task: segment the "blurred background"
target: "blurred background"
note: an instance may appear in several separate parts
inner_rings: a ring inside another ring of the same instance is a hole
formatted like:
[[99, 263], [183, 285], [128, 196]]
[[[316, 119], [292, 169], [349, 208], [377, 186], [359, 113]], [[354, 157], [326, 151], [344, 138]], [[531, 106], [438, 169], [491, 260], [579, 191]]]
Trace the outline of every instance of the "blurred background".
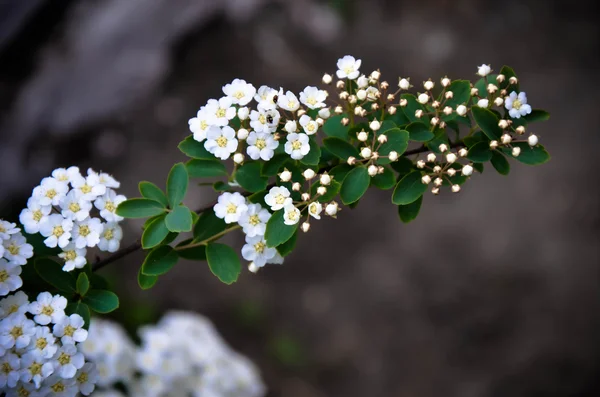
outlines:
[[[185, 159], [176, 146], [188, 134], [187, 121], [207, 99], [221, 96], [221, 86], [235, 78], [295, 90], [318, 83], [323, 72], [334, 72], [336, 59], [348, 53], [363, 59], [363, 73], [380, 67], [384, 78], [394, 84], [399, 76], [411, 76], [413, 83], [444, 76], [475, 79], [476, 66], [488, 62], [497, 72], [504, 63], [514, 67], [533, 107], [549, 110], [552, 120], [537, 125], [535, 131], [554, 158], [549, 164], [532, 168], [513, 163], [511, 175], [503, 178], [489, 167], [483, 176], [475, 175], [459, 194], [427, 195], [419, 219], [408, 225], [400, 224], [387, 192], [371, 191], [356, 210], [344, 210], [338, 220], [324, 220], [300, 239], [295, 253], [281, 266], [270, 266], [253, 275], [246, 271], [232, 287], [221, 284], [203, 263], [180, 263], [149, 292], [140, 291], [135, 277], [142, 258], [139, 252], [103, 270], [122, 297], [122, 310], [115, 315], [132, 330], [137, 324], [154, 321], [168, 308], [200, 311], [214, 321], [228, 342], [259, 365], [272, 397], [337, 396], [404, 397], [597, 396], [600, 389], [600, 209], [595, 162], [600, 141], [595, 97], [598, 87], [599, 29], [594, 1], [378, 0], [129, 0], [1, 0], [0, 9], [0, 208], [4, 218], [16, 219], [32, 187], [55, 167], [72, 165], [110, 172], [122, 183], [121, 193], [136, 197], [138, 180], [150, 180], [162, 186], [171, 164]], [[196, 208], [215, 199], [211, 188], [198, 188], [190, 194], [187, 204]], [[128, 222], [125, 244], [138, 236], [140, 223]], [[229, 241], [241, 248], [240, 235]]]

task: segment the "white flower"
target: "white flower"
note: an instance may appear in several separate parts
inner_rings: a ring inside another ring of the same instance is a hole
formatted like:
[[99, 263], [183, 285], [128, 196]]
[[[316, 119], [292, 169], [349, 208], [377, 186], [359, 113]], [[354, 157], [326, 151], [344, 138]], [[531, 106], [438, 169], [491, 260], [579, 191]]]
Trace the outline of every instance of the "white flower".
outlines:
[[256, 160], [261, 159], [267, 161], [271, 159], [274, 155], [274, 150], [279, 146], [279, 142], [275, 140], [272, 134], [268, 133], [259, 133], [252, 131], [249, 135], [247, 139], [248, 146], [247, 153], [251, 159]]
[[232, 153], [233, 153], [237, 150], [238, 144], [235, 131], [231, 127], [227, 126], [220, 128], [212, 125], [207, 132], [207, 139], [204, 145], [206, 150], [222, 160], [228, 159]]
[[90, 201], [81, 199], [81, 193], [76, 190], [72, 190], [60, 201], [61, 215], [66, 218], [75, 221], [82, 221], [88, 217], [89, 213], [92, 208], [92, 205]]
[[302, 127], [306, 133], [308, 135], [312, 135], [317, 133], [319, 127], [318, 124], [307, 115], [305, 114], [300, 117], [299, 122]]
[[87, 250], [84, 248], [80, 249], [76, 247], [75, 243], [69, 243], [58, 256], [66, 262], [61, 270], [70, 272], [76, 268], [80, 269], [84, 267], [87, 262], [86, 258], [86, 254]]
[[309, 215], [316, 219], [321, 219], [320, 215], [322, 211], [322, 205], [320, 202], [314, 201], [316, 202], [313, 202], [309, 205], [308, 210]]
[[20, 223], [24, 226], [25, 232], [31, 234], [38, 233], [40, 229], [40, 225], [47, 220], [52, 208], [50, 205], [42, 206], [39, 202], [35, 197], [29, 197], [27, 204], [27, 208], [23, 209], [20, 214], [19, 219]]
[[324, 107], [325, 105], [324, 101], [326, 100], [327, 94], [325, 90], [320, 90], [316, 87], [311, 86], [307, 86], [300, 94], [300, 101], [310, 109], [315, 109]]
[[57, 352], [54, 357], [54, 365], [56, 374], [57, 374], [64, 379], [69, 379], [74, 377], [78, 369], [82, 368], [84, 364], [84, 356], [74, 345], [68, 344], [62, 346]]
[[258, 89], [257, 93], [254, 97], [255, 101], [257, 102], [260, 109], [268, 110], [272, 110], [276, 108], [276, 104], [274, 100], [275, 96], [279, 95], [279, 91], [270, 87], [263, 85]]
[[334, 201], [326, 205], [325, 211], [327, 215], [334, 217], [335, 217], [339, 210], [339, 206], [337, 202]]
[[224, 220], [227, 224], [238, 222], [241, 216], [248, 208], [246, 204], [246, 199], [239, 193], [233, 193], [225, 192], [218, 197], [218, 201], [214, 208], [215, 215]]
[[301, 215], [299, 209], [294, 206], [292, 203], [288, 204], [284, 207], [284, 223], [287, 225], [293, 225], [298, 223]]
[[369, 84], [369, 79], [364, 75], [362, 75], [357, 79], [357, 83], [358, 87], [363, 89], [367, 87]]
[[210, 99], [204, 109], [207, 113], [209, 117], [209, 124], [221, 127], [227, 126], [230, 120], [236, 116], [237, 111], [232, 105], [233, 102], [231, 98], [227, 97], [223, 97], [218, 100]]
[[271, 248], [267, 246], [266, 242], [262, 236], [253, 236], [255, 237], [246, 236], [246, 244], [242, 248], [241, 252], [244, 259], [248, 261], [254, 262], [256, 266], [261, 267], [265, 265], [267, 261], [271, 259], [275, 256], [277, 252], [275, 248]]
[[90, 395], [94, 391], [96, 382], [97, 382], [99, 375], [95, 365], [89, 362], [84, 364], [82, 368], [78, 370], [74, 378], [75, 378], [80, 393], [86, 396]]
[[17, 349], [22, 349], [26, 347], [30, 344], [32, 337], [35, 333], [36, 329], [35, 323], [31, 320], [27, 319], [25, 315], [21, 314], [15, 313], [0, 321], [0, 347], [6, 350], [10, 349], [14, 347]]
[[490, 65], [483, 64], [480, 66], [478, 66], [478, 70], [477, 74], [482, 77], [484, 77], [488, 75], [491, 71], [491, 69]]
[[57, 180], [64, 183], [68, 183], [72, 181], [74, 177], [80, 175], [80, 171], [78, 167], [72, 166], [67, 169], [63, 168], [58, 168], [53, 171], [51, 176]]
[[118, 189], [120, 186], [120, 182], [117, 181], [114, 177], [107, 173], [99, 173], [99, 182], [108, 188]]
[[20, 288], [23, 284], [22, 279], [18, 276], [20, 276], [22, 270], [20, 266], [11, 264], [4, 259], [0, 258], [0, 296], [4, 296], [11, 292], [16, 290]]
[[263, 110], [259, 108], [260, 111], [252, 110], [250, 114], [250, 125], [256, 132], [260, 132], [271, 133], [276, 131], [280, 118], [280, 114], [276, 109], [268, 110]]
[[74, 189], [80, 193], [80, 199], [83, 200], [91, 201], [95, 200], [99, 196], [105, 194], [106, 190], [106, 186], [101, 183], [99, 175], [89, 169], [88, 172], [88, 176], [84, 178], [83, 176], [79, 175], [74, 177], [71, 183]]
[[336, 73], [338, 78], [341, 79], [347, 78], [351, 80], [356, 79], [359, 75], [359, 69], [361, 65], [361, 59], [356, 60], [353, 56], [347, 55], [337, 61], [337, 65], [338, 69]]
[[0, 390], [6, 390], [6, 388], [14, 388], [16, 385], [20, 377], [19, 368], [20, 370], [20, 360], [18, 356], [12, 353], [8, 353], [0, 357]]
[[193, 139], [199, 142], [205, 141], [206, 137], [207, 131], [211, 125], [211, 118], [209, 114], [203, 106], [197, 113], [196, 117], [189, 119], [188, 123], [190, 131], [193, 133]]
[[417, 99], [419, 103], [424, 104], [426, 104], [429, 100], [429, 95], [426, 93], [422, 93], [420, 94], [419, 94]]
[[29, 348], [29, 351], [34, 354], [39, 358], [48, 359], [52, 358], [56, 352], [58, 348], [56, 344], [56, 338], [52, 334], [48, 326], [37, 326], [35, 328], [35, 332], [32, 336]]
[[64, 317], [54, 325], [53, 332], [54, 336], [61, 339], [62, 345], [79, 343], [84, 342], [88, 336], [88, 331], [83, 328], [84, 324], [83, 318], [77, 314], [73, 314]]
[[266, 224], [272, 215], [259, 204], [247, 204], [247, 210], [240, 216], [239, 223], [243, 230], [243, 231], [248, 237], [261, 236], [265, 234]]
[[489, 100], [487, 99], [479, 99], [477, 103], [478, 107], [483, 108], [487, 108], [489, 104]]
[[244, 120], [246, 120], [249, 116], [249, 112], [250, 112], [248, 107], [244, 106], [239, 108], [237, 114], [239, 119], [243, 121]]
[[399, 82], [398, 85], [400, 89], [404, 90], [408, 90], [410, 87], [410, 83], [409, 79], [405, 78], [399, 78]]
[[29, 304], [28, 296], [22, 291], [17, 291], [17, 292], [0, 300], [0, 318], [4, 318], [14, 313], [23, 314], [27, 312]]
[[299, 109], [300, 103], [297, 98], [295, 94], [291, 91], [286, 91], [285, 95], [279, 94], [277, 103], [279, 107], [285, 110], [289, 111], [294, 112]]
[[116, 209], [120, 203], [126, 200], [126, 197], [123, 195], [118, 195], [115, 191], [111, 189], [107, 189], [106, 193], [102, 196], [97, 198], [94, 202], [94, 206], [100, 211], [100, 216], [109, 222], [118, 222], [124, 219], [123, 217], [116, 215]]
[[20, 397], [24, 396], [31, 397], [40, 397], [41, 394], [39, 394], [37, 388], [34, 384], [30, 383], [19, 382], [14, 389], [7, 390], [6, 397]]
[[380, 91], [375, 87], [371, 87], [373, 86], [366, 88], [366, 98], [371, 101], [376, 101], [380, 95]]
[[98, 247], [101, 251], [112, 252], [116, 252], [119, 248], [122, 237], [122, 229], [117, 223], [113, 222], [109, 222], [104, 225], [103, 231], [100, 237], [100, 241], [98, 243]]
[[527, 99], [525, 91], [517, 94], [514, 90], [505, 100], [505, 106], [509, 113], [510, 117], [515, 118], [519, 118], [526, 115], [531, 113], [532, 109], [530, 105], [527, 103]]
[[39, 392], [41, 396], [50, 397], [75, 397], [78, 391], [75, 379], [73, 378], [67, 379], [62, 377], [57, 373], [55, 373], [52, 375], [43, 382], [42, 387]]
[[47, 221], [40, 225], [40, 234], [45, 237], [47, 237], [44, 241], [45, 245], [51, 248], [58, 246], [63, 249], [68, 244], [71, 237], [71, 231], [73, 228], [73, 223], [70, 219], [66, 219], [58, 214], [52, 214], [48, 216]]
[[235, 79], [230, 83], [225, 85], [222, 89], [224, 94], [232, 99], [232, 103], [237, 105], [244, 106], [248, 104], [253, 98], [256, 93], [256, 88], [252, 84], [248, 83], [244, 80], [240, 79]]
[[284, 128], [286, 132], [291, 133], [293, 133], [297, 132], [297, 122], [294, 120], [288, 120], [285, 124]]
[[292, 133], [287, 135], [287, 141], [285, 144], [285, 152], [290, 155], [291, 158], [297, 160], [301, 159], [310, 152], [309, 138], [307, 134], [301, 133]]
[[292, 203], [292, 199], [290, 196], [290, 191], [285, 187], [281, 187], [275, 186], [270, 189], [268, 194], [265, 197], [265, 203], [270, 207], [272, 211], [276, 211], [282, 209], [286, 205]]
[[19, 233], [21, 229], [17, 228], [15, 223], [11, 223], [7, 221], [1, 220], [0, 221], [0, 241], [8, 239], [13, 235]]
[[330, 108], [321, 108], [318, 113], [319, 117], [325, 120], [329, 118], [331, 115], [331, 113]]
[[80, 222], [76, 222], [72, 230], [72, 237], [76, 247], [79, 249], [87, 247], [95, 247], [99, 242], [101, 234], [103, 230], [103, 224], [99, 218], [90, 218]]
[[45, 360], [45, 358], [41, 357], [34, 351], [30, 351], [22, 355], [20, 369], [20, 380], [26, 383], [33, 382], [36, 388], [39, 388], [43, 380], [50, 376], [54, 372], [54, 368], [51, 362]]
[[27, 259], [31, 258], [33, 255], [33, 249], [32, 245], [28, 244], [24, 236], [20, 233], [12, 235], [8, 240], [3, 240], [3, 245], [5, 249], [4, 253], [4, 257], [10, 261], [14, 265], [24, 265], [27, 263]]
[[33, 189], [32, 196], [38, 200], [39, 204], [43, 206], [47, 206], [51, 205], [58, 206], [61, 199], [65, 196], [68, 191], [68, 186], [66, 182], [61, 182], [54, 178], [50, 177], [45, 177], [47, 178], [42, 179], [41, 184]]
[[34, 315], [34, 321], [41, 325], [47, 325], [50, 323], [58, 323], [65, 315], [64, 310], [67, 304], [67, 300], [63, 296], [57, 295], [52, 296], [49, 292], [43, 292], [38, 295], [36, 300], [29, 305], [29, 312]]

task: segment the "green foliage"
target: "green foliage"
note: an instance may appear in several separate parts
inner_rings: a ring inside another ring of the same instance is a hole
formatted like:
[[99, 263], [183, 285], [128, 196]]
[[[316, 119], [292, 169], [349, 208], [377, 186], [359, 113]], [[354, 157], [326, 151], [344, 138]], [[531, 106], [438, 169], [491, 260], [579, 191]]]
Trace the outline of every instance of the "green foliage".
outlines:
[[171, 208], [175, 208], [182, 201], [186, 194], [188, 187], [189, 179], [187, 169], [183, 163], [176, 163], [172, 168], [168, 176], [167, 183], [167, 197]]
[[162, 214], [165, 210], [162, 204], [154, 200], [145, 198], [132, 198], [120, 203], [116, 211], [117, 215], [127, 218], [143, 218], [150, 217]]
[[78, 276], [76, 283], [76, 289], [77, 293], [81, 296], [85, 296], [89, 289], [90, 285], [90, 283], [86, 273], [82, 272]]
[[[397, 127], [386, 132], [387, 139], [386, 143], [382, 144], [378, 151], [381, 156], [387, 156], [390, 152], [395, 151], [401, 156], [406, 150], [408, 146], [409, 135], [408, 131], [398, 129]], [[389, 164], [390, 160], [384, 157], [380, 157], [378, 160], [378, 164]]]
[[518, 142], [513, 144], [514, 147], [519, 147], [521, 150], [519, 156], [515, 157], [512, 154], [512, 150], [509, 148], [502, 148], [502, 151], [508, 156], [510, 156], [522, 163], [528, 165], [538, 165], [546, 163], [550, 160], [550, 156], [543, 146], [539, 144], [533, 147], [529, 146], [527, 142]]
[[147, 181], [141, 181], [138, 186], [140, 193], [142, 197], [156, 201], [160, 203], [164, 207], [168, 207], [168, 201], [166, 196], [162, 190], [159, 187], [152, 183]]
[[296, 246], [298, 234], [298, 230], [296, 230], [292, 236], [292, 237], [282, 244], [276, 247], [277, 251], [280, 255], [284, 257], [290, 254]]
[[34, 263], [35, 269], [37, 273], [44, 281], [60, 291], [69, 294], [74, 294], [77, 290], [75, 277], [69, 272], [62, 271], [62, 265], [49, 258], [42, 257], [35, 259]]
[[143, 249], [149, 249], [154, 247], [158, 245], [166, 238], [169, 233], [169, 230], [165, 224], [165, 217], [167, 217], [163, 214], [153, 219], [153, 220], [145, 226], [142, 236], [141, 241]]
[[415, 122], [410, 124], [405, 128], [409, 132], [410, 140], [421, 142], [426, 142], [434, 138], [434, 134], [428, 127], [428, 126], [421, 122]]
[[347, 205], [358, 201], [366, 192], [369, 186], [371, 178], [368, 173], [367, 168], [363, 166], [358, 166], [348, 173], [342, 183], [340, 191], [340, 196], [343, 203]]
[[490, 110], [474, 106], [472, 109], [473, 116], [476, 123], [490, 140], [499, 140], [502, 134], [502, 129], [498, 126], [499, 118]]
[[472, 146], [469, 150], [467, 156], [468, 159], [475, 162], [486, 162], [492, 160], [492, 152], [489, 146], [488, 142], [482, 141], [484, 142], [479, 142]]
[[142, 268], [141, 266], [138, 272], [138, 285], [139, 285], [141, 289], [146, 290], [151, 288], [155, 285], [158, 280], [158, 276], [149, 276], [142, 273]]
[[225, 223], [223, 219], [218, 218], [212, 210], [202, 212], [194, 228], [193, 233], [193, 242], [200, 242], [205, 241], [211, 237], [217, 234], [223, 232], [227, 228], [227, 224]]
[[185, 163], [188, 174], [190, 178], [216, 177], [227, 176], [228, 174], [225, 165], [221, 162], [217, 160], [212, 160], [192, 159]]
[[190, 211], [186, 206], [182, 205], [178, 205], [171, 210], [166, 216], [164, 222], [168, 230], [175, 233], [188, 232], [192, 230], [192, 215]]
[[345, 161], [350, 157], [358, 157], [359, 153], [358, 149], [348, 142], [337, 137], [330, 137], [323, 140], [324, 145], [332, 154]]
[[510, 171], [510, 165], [505, 156], [501, 154], [501, 153], [497, 151], [493, 151], [492, 154], [491, 163], [495, 170], [502, 175], [508, 175]]
[[206, 150], [203, 143], [197, 141], [193, 139], [193, 136], [189, 136], [177, 146], [181, 151], [189, 157], [197, 159], [201, 159], [214, 160], [215, 156]]
[[420, 171], [413, 171], [404, 176], [396, 186], [392, 196], [392, 202], [397, 205], [405, 205], [410, 204], [419, 199], [427, 189], [427, 185], [421, 182], [422, 175]]
[[384, 167], [384, 173], [378, 174], [371, 178], [371, 185], [383, 190], [387, 190], [393, 188], [396, 184], [396, 178], [394, 173], [389, 167]]
[[321, 150], [319, 145], [313, 136], [311, 136], [309, 141], [310, 145], [310, 149], [309, 153], [300, 160], [301, 163], [307, 165], [318, 165], [320, 161], [321, 154]]
[[240, 185], [244, 189], [252, 193], [257, 192], [264, 190], [267, 186], [268, 182], [268, 178], [261, 175], [261, 168], [262, 166], [260, 162], [256, 161], [257, 162], [247, 162], [238, 169], [235, 175], [236, 180]]
[[224, 284], [231, 284], [236, 282], [241, 271], [241, 264], [237, 253], [230, 247], [224, 244], [212, 243], [207, 245], [206, 250], [206, 255], [209, 267], [212, 273], [220, 279]]
[[415, 122], [422, 121], [429, 124], [429, 117], [425, 115], [423, 117], [419, 118], [415, 116], [416, 111], [419, 110], [426, 112], [426, 110], [423, 105], [420, 104], [415, 96], [411, 94], [402, 94], [400, 99], [404, 99], [408, 102], [406, 106], [400, 108], [404, 113], [406, 117], [411, 122]]
[[420, 196], [418, 199], [411, 203], [404, 205], [398, 205], [398, 214], [400, 218], [403, 223], [409, 223], [415, 219], [418, 215], [422, 204], [423, 196]]
[[162, 245], [151, 250], [143, 262], [141, 270], [142, 274], [149, 276], [158, 276], [166, 273], [178, 262], [178, 256], [175, 250], [168, 245]]
[[116, 294], [110, 291], [106, 290], [93, 289], [88, 291], [88, 292], [82, 301], [92, 310], [98, 313], [104, 314], [109, 313], [115, 310], [119, 307], [119, 300]]
[[335, 137], [345, 141], [348, 139], [348, 133], [349, 127], [341, 124], [342, 119], [348, 116], [342, 115], [336, 115], [329, 118], [323, 125], [322, 129], [325, 135], [329, 137]]
[[284, 222], [284, 210], [279, 210], [274, 213], [268, 221], [266, 226], [265, 239], [269, 247], [276, 247], [284, 243], [290, 239], [294, 234], [298, 228], [298, 224], [292, 225], [286, 225]]

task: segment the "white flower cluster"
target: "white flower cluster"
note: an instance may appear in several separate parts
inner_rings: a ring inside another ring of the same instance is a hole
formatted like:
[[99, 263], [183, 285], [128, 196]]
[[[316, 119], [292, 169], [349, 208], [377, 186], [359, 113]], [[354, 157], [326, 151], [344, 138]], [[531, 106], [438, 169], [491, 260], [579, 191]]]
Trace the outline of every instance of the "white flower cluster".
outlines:
[[[306, 87], [298, 96], [290, 91], [278, 90], [264, 85], [257, 89], [251, 84], [242, 79], [236, 79], [221, 88], [225, 96], [219, 99], [210, 99], [205, 106], [202, 106], [195, 117], [189, 120], [189, 127], [196, 141], [203, 142], [205, 149], [221, 160], [227, 160], [231, 155], [236, 163], [242, 163], [246, 155], [253, 160], [268, 161], [273, 158], [280, 145], [281, 134], [286, 133], [286, 141], [282, 149], [293, 159], [300, 160], [310, 152], [310, 135], [314, 135], [330, 113], [324, 102], [327, 97], [327, 92], [311, 86]], [[312, 118], [307, 114], [307, 110], [318, 110], [318, 117]], [[256, 108], [250, 106], [254, 99]]]
[[27, 243], [26, 238], [22, 235], [21, 229], [15, 224], [0, 219], [0, 296], [4, 296], [22, 287], [23, 282], [20, 276], [22, 270], [21, 266], [25, 265], [28, 259], [33, 256], [33, 247]]
[[120, 326], [110, 321], [94, 319], [90, 327], [88, 340], [82, 345], [82, 350], [88, 358], [98, 366], [98, 388], [104, 389], [95, 393], [94, 396], [123, 396], [112, 387], [117, 383], [123, 384], [127, 389], [129, 396], [140, 397], [183, 396], [206, 397], [259, 397], [265, 395], [265, 388], [254, 365], [244, 357], [231, 350], [221, 338], [211, 323], [200, 315], [183, 312], [170, 312], [164, 316], [156, 326], [144, 326], [139, 331], [141, 346], [135, 346]]
[[[49, 248], [59, 247], [63, 251], [58, 256], [64, 260], [63, 270], [68, 271], [83, 268], [87, 262], [86, 257], [87, 249], [97, 247], [102, 251], [115, 252], [119, 247], [122, 236], [122, 230], [119, 223], [123, 218], [116, 214], [116, 207], [127, 198], [114, 191], [121, 185], [113, 177], [105, 173], [98, 173], [88, 168], [86, 177], [81, 174], [78, 167], [57, 168], [52, 172], [52, 176], [42, 179], [41, 184], [33, 189], [32, 195], [20, 215], [20, 222], [28, 234], [40, 233], [45, 238], [44, 243]], [[94, 216], [93, 207], [96, 207], [99, 217]]]

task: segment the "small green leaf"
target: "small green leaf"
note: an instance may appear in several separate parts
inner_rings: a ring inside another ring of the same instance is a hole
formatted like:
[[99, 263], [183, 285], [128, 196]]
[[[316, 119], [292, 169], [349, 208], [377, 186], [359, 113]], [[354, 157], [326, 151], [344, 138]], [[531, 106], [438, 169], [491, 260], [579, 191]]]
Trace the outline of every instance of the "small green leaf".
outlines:
[[335, 115], [326, 120], [323, 126], [323, 132], [329, 137], [336, 137], [342, 140], [348, 140], [348, 135], [349, 127], [342, 124], [341, 121], [346, 115]]
[[213, 189], [218, 192], [223, 191], [227, 191], [233, 188], [232, 187], [229, 184], [222, 181], [218, 181], [213, 184]]
[[363, 166], [358, 166], [348, 173], [342, 184], [340, 191], [340, 196], [343, 203], [347, 205], [358, 201], [366, 192], [369, 186], [371, 178], [368, 173], [367, 168]]
[[149, 276], [142, 273], [142, 268], [141, 266], [138, 272], [138, 283], [141, 289], [146, 290], [151, 288], [155, 285], [158, 280], [158, 276]]
[[193, 247], [182, 249], [178, 248], [193, 243], [193, 239], [187, 239], [178, 244], [176, 251], [179, 257], [189, 260], [193, 260], [198, 261], [206, 260], [206, 245], [198, 245]]
[[266, 226], [265, 239], [269, 247], [276, 247], [284, 243], [290, 239], [294, 234], [298, 228], [298, 224], [292, 225], [286, 225], [284, 222], [284, 210], [280, 210], [273, 213]]
[[48, 258], [42, 258], [44, 257], [35, 259], [34, 266], [37, 273], [47, 283], [60, 290], [68, 293], [72, 293], [76, 292], [76, 280], [70, 272], [63, 271], [60, 264]]
[[481, 174], [484, 170], [484, 164], [482, 163], [474, 163], [473, 166], [474, 169]]
[[472, 146], [468, 151], [467, 158], [472, 161], [477, 162], [485, 162], [489, 161], [492, 157], [492, 152], [490, 149], [488, 142], [482, 141], [484, 142], [479, 142]]
[[235, 179], [239, 184], [243, 188], [248, 191], [253, 193], [261, 191], [266, 189], [268, 182], [268, 178], [261, 175], [261, 162], [247, 162], [237, 170], [235, 174]]
[[433, 139], [426, 143], [426, 145], [432, 152], [437, 153], [441, 153], [439, 149], [440, 144], [444, 144], [450, 147], [450, 143], [449, 142], [447, 133], [445, 129], [439, 129], [433, 134], [435, 135]]
[[144, 198], [150, 199], [161, 203], [163, 207], [168, 207], [168, 201], [163, 191], [159, 187], [152, 183], [147, 181], [141, 181], [138, 186], [140, 193]]
[[413, 170], [414, 164], [410, 159], [405, 157], [401, 157], [396, 161], [391, 163], [390, 166], [397, 172], [402, 176], [403, 175], [407, 174]]
[[371, 178], [371, 185], [375, 186], [380, 189], [385, 190], [390, 189], [396, 185], [396, 179], [395, 175], [392, 170], [387, 167], [384, 167], [384, 173], [378, 174]]
[[318, 165], [320, 161], [321, 154], [321, 150], [319, 145], [316, 141], [314, 137], [311, 136], [309, 140], [310, 148], [309, 153], [300, 160], [301, 163], [307, 165]]
[[237, 253], [230, 247], [224, 244], [212, 243], [206, 246], [206, 255], [209, 267], [212, 273], [220, 279], [224, 284], [231, 284], [237, 280], [241, 270], [241, 264]]
[[76, 314], [80, 315], [84, 321], [84, 328], [87, 329], [89, 328], [90, 320], [90, 310], [88, 306], [84, 303], [80, 301], [75, 301], [77, 302], [72, 302], [67, 305], [65, 312], [67, 315]]
[[285, 162], [290, 159], [288, 154], [281, 153], [275, 155], [272, 159], [267, 162], [265, 162], [263, 166], [261, 171], [261, 175], [269, 177], [277, 175]]
[[383, 157], [389, 155], [390, 151], [395, 151], [401, 156], [406, 150], [408, 146], [409, 136], [408, 131], [397, 129], [388, 130], [385, 134], [387, 137], [387, 142], [381, 145], [378, 152], [381, 157], [377, 160], [379, 164], [389, 164], [391, 161], [387, 158]]
[[510, 171], [510, 165], [504, 155], [503, 155], [498, 151], [493, 151], [492, 154], [491, 163], [496, 170], [496, 171], [502, 175], [508, 175]]
[[217, 234], [225, 230], [227, 226], [223, 219], [217, 217], [212, 209], [211, 209], [202, 213], [194, 227], [193, 233], [194, 237], [194, 242], [199, 242], [204, 241]]
[[392, 196], [392, 202], [397, 205], [406, 205], [415, 202], [427, 189], [427, 185], [421, 182], [422, 175], [420, 171], [412, 171], [401, 179], [399, 183], [397, 184]]
[[144, 275], [151, 276], [158, 276], [166, 273], [177, 263], [178, 257], [177, 253], [173, 249], [173, 248], [167, 245], [161, 245], [150, 251], [143, 262], [141, 270]]
[[410, 121], [406, 116], [402, 110], [398, 109], [397, 110], [393, 115], [390, 115], [387, 111], [384, 116], [387, 120], [389, 120], [393, 121], [396, 125], [396, 126], [401, 127], [408, 125]]
[[514, 71], [511, 67], [504, 65], [499, 72], [505, 76], [505, 80], [499, 85], [500, 89], [507, 89], [507, 90], [510, 95], [510, 92], [514, 91], [519, 92], [519, 84], [510, 84], [510, 81], [509, 81], [511, 77], [517, 77]]
[[91, 289], [84, 298], [83, 301], [85, 303], [93, 310], [98, 313], [104, 314], [109, 313], [115, 310], [119, 307], [119, 300], [116, 294], [107, 290]]
[[400, 218], [403, 223], [408, 223], [415, 219], [418, 215], [422, 204], [423, 196], [421, 195], [417, 200], [409, 204], [405, 205], [398, 205], [398, 213]]
[[89, 280], [93, 289], [109, 289], [109, 284], [107, 280], [103, 277], [99, 275], [96, 273], [91, 273], [91, 271], [88, 275]]
[[329, 173], [337, 181], [341, 184], [345, 178], [346, 176], [354, 167], [346, 163], [342, 163], [342, 164], [337, 165], [330, 170]]
[[412, 122], [423, 121], [427, 124], [429, 123], [429, 117], [425, 114], [421, 118], [417, 118], [415, 114], [417, 110], [421, 110], [425, 113], [426, 109], [419, 103], [414, 95], [410, 94], [402, 94], [400, 99], [406, 99], [407, 103], [405, 107], [401, 107], [402, 110], [407, 118]]
[[470, 82], [466, 80], [454, 80], [447, 89], [447, 91], [452, 91], [453, 95], [452, 98], [446, 100], [444, 106], [449, 106], [456, 110], [457, 105], [466, 104], [469, 100], [471, 95], [470, 94], [471, 89]]
[[190, 209], [183, 205], [179, 205], [174, 207], [172, 211], [167, 214], [164, 222], [166, 227], [169, 231], [177, 233], [182, 232], [188, 232], [192, 230], [192, 217]]
[[513, 146], [521, 148], [520, 154], [516, 157], [512, 156], [512, 150], [509, 148], [502, 148], [502, 150], [507, 156], [511, 156], [516, 160], [524, 164], [531, 165], [538, 165], [546, 163], [550, 160], [550, 156], [543, 146], [539, 144], [533, 147], [529, 146], [528, 142], [519, 142], [517, 143], [513, 143]]
[[358, 149], [348, 142], [339, 138], [335, 137], [331, 137], [329, 138], [325, 138], [323, 141], [324, 146], [333, 154], [344, 161], [346, 161], [351, 156], [356, 157], [360, 156], [359, 155]]
[[80, 296], [84, 296], [87, 292], [89, 290], [90, 284], [89, 280], [86, 274], [86, 273], [83, 272], [79, 274], [79, 275], [76, 282], [76, 288], [77, 292]]
[[173, 208], [181, 203], [186, 194], [188, 186], [189, 180], [188, 173], [184, 164], [182, 163], [177, 163], [172, 167], [167, 180], [167, 195], [170, 206]]
[[194, 137], [190, 135], [178, 145], [179, 150], [189, 157], [199, 159], [210, 159], [214, 160], [215, 156], [206, 150], [203, 143], [197, 141], [192, 138]]
[[434, 138], [434, 133], [429, 130], [428, 126], [421, 122], [415, 122], [410, 124], [405, 128], [409, 132], [410, 140], [421, 142], [426, 142]]
[[502, 134], [502, 129], [498, 126], [499, 118], [491, 111], [487, 109], [481, 108], [477, 106], [473, 106], [471, 109], [476, 123], [487, 136], [491, 140], [499, 140]]
[[296, 230], [296, 232], [292, 235], [293, 236], [284, 243], [276, 247], [277, 252], [282, 256], [284, 257], [288, 255], [292, 252], [296, 245], [298, 234], [298, 230]]
[[524, 117], [527, 122], [527, 123], [531, 123], [541, 121], [545, 121], [549, 119], [551, 115], [547, 112], [543, 110], [539, 109], [533, 109], [531, 113], [525, 116]]
[[170, 233], [165, 224], [165, 216], [164, 214], [152, 220], [145, 228], [141, 238], [142, 248], [147, 249], [153, 248], [161, 243], [167, 236]]
[[127, 218], [143, 218], [155, 216], [163, 213], [165, 209], [162, 204], [154, 200], [143, 198], [134, 198], [121, 202], [118, 206], [116, 211], [117, 215]]
[[228, 174], [224, 164], [218, 160], [213, 160], [191, 159], [185, 164], [189, 177], [192, 178], [214, 177], [227, 176]]

